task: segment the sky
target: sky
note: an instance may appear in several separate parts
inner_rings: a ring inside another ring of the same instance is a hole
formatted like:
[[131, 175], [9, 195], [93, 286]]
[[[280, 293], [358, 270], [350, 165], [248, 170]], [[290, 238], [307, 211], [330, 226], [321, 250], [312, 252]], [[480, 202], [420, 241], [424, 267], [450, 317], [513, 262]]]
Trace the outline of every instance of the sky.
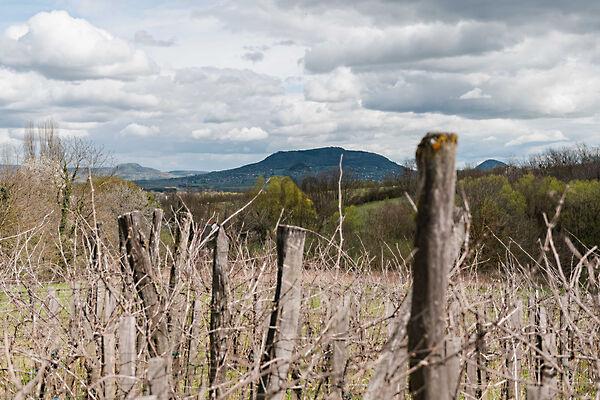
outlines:
[[412, 158], [418, 141], [427, 131], [452, 131], [459, 134], [459, 163], [472, 165], [489, 158], [511, 161], [554, 147], [582, 144], [600, 146], [600, 2], [589, 0], [484, 0], [328, 1], [304, 0], [210, 1], [188, 0], [1, 0], [0, 5], [0, 145], [19, 147], [26, 122], [55, 119], [64, 137], [80, 137], [102, 146], [115, 162], [135, 162], [164, 170], [183, 169], [218, 170], [255, 162], [276, 151], [332, 146], [377, 152], [399, 163]]

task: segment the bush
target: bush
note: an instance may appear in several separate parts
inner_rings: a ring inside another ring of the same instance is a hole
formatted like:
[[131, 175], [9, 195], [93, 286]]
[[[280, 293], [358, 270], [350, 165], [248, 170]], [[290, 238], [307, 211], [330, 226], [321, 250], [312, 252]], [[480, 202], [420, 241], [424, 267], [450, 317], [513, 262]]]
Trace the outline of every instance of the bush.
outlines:
[[[261, 241], [265, 239], [269, 231], [273, 229], [278, 221], [283, 224], [292, 224], [308, 228], [312, 228], [315, 224], [317, 217], [313, 202], [305, 195], [291, 178], [287, 177], [271, 177], [264, 192], [255, 200], [243, 218], [244, 225], [250, 230], [255, 232], [259, 237]], [[264, 178], [260, 178], [254, 188], [249, 195], [254, 197], [264, 185]]]
[[591, 181], [576, 180], [569, 183], [569, 190], [566, 196], [564, 208], [561, 214], [559, 229], [564, 230], [571, 234], [581, 241], [585, 246], [590, 248], [596, 245], [600, 245], [600, 181], [595, 180]]
[[466, 178], [460, 183], [464, 189], [472, 214], [472, 230], [471, 235], [475, 243], [484, 245], [484, 254], [495, 259], [504, 252], [504, 247], [496, 237], [506, 244], [510, 244], [513, 239], [521, 244], [528, 235], [530, 222], [527, 217], [526, 212], [527, 203], [524, 195], [512, 187], [505, 176], [489, 175], [477, 178]]

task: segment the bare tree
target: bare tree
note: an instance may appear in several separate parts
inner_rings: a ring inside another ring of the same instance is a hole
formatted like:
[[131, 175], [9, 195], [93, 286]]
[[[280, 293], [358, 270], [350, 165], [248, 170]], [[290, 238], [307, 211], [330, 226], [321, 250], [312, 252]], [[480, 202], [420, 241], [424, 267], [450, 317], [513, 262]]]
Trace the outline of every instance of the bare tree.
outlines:
[[62, 238], [68, 239], [72, 233], [69, 221], [69, 216], [73, 209], [81, 207], [81, 203], [73, 204], [74, 186], [77, 179], [81, 179], [86, 169], [89, 174], [106, 161], [106, 156], [102, 150], [89, 141], [78, 138], [61, 138], [58, 124], [52, 118], [36, 124], [30, 122], [26, 125], [23, 146], [25, 164], [39, 171], [41, 170], [53, 178], [57, 190], [56, 195], [56, 201], [60, 208], [60, 217], [59, 232]]

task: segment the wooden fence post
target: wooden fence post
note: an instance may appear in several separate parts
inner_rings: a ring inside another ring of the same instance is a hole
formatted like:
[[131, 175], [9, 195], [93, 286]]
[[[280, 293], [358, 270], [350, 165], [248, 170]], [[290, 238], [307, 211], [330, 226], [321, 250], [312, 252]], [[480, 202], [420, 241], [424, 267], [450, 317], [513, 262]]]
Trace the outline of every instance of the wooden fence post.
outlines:
[[149, 238], [149, 252], [151, 264], [156, 268], [158, 268], [160, 261], [160, 237], [162, 226], [163, 214], [164, 216], [163, 210], [158, 208], [153, 211], [152, 225]]
[[568, 320], [567, 316], [572, 312], [571, 303], [571, 297], [567, 294], [562, 296], [559, 298], [560, 304], [560, 313], [559, 322], [560, 330], [558, 343], [559, 347], [558, 352], [560, 356], [559, 364], [561, 365], [561, 371], [560, 375], [561, 387], [562, 392], [567, 394], [570, 398], [573, 391], [572, 378], [573, 380], [573, 366], [572, 361], [575, 357], [573, 353], [573, 330]]
[[166, 315], [157, 288], [151, 278], [153, 269], [148, 249], [148, 243], [144, 235], [141, 231], [141, 215], [139, 210], [120, 216], [118, 220], [121, 235], [125, 240], [125, 248], [127, 256], [127, 263], [132, 270], [135, 287], [143, 303], [147, 320], [148, 339], [150, 343], [148, 350], [150, 357], [162, 356], [168, 353], [169, 345]]
[[283, 399], [288, 372], [297, 332], [297, 327], [299, 319], [301, 296], [301, 285], [303, 254], [306, 231], [300, 227], [281, 225], [277, 227], [277, 247], [278, 265], [277, 282], [270, 322], [267, 335], [265, 349], [261, 361], [261, 375], [257, 392], [257, 400], [269, 399], [276, 400]]
[[228, 259], [229, 241], [222, 225], [218, 230], [217, 235], [214, 241], [213, 265], [212, 272], [212, 286], [211, 309], [209, 335], [210, 346], [209, 369], [209, 395], [210, 399], [215, 399], [219, 397], [219, 389], [215, 387], [223, 383], [226, 371], [225, 360], [227, 349], [228, 326], [229, 320], [228, 303], [229, 297], [228, 272]]
[[197, 291], [192, 306], [192, 315], [189, 329], [188, 346], [185, 384], [186, 390], [186, 394], [190, 394], [199, 364], [199, 359], [198, 355], [199, 351], [201, 332], [201, 322], [203, 319], [203, 305], [201, 300], [199, 297], [200, 295]]
[[104, 380], [103, 384], [105, 397], [109, 399], [115, 398], [116, 394], [116, 388], [114, 375], [116, 374], [116, 343], [115, 332], [116, 328], [113, 314], [116, 308], [117, 300], [110, 286], [105, 286], [104, 314], [102, 320], [104, 327], [104, 331], [102, 335], [102, 373]]
[[462, 344], [460, 336], [451, 336], [446, 339], [444, 352], [444, 356], [446, 360], [445, 364], [446, 366], [446, 371], [449, 387], [450, 399], [458, 399], [459, 396], [461, 372], [460, 363], [460, 357]]
[[376, 364], [374, 373], [369, 384], [363, 400], [392, 399], [398, 397], [402, 397], [406, 384], [406, 378], [408, 355], [405, 345], [406, 327], [410, 315], [411, 299], [410, 292], [403, 300], [397, 312], [398, 318], [390, 323], [394, 323], [394, 332], [382, 349]]
[[172, 370], [175, 386], [176, 386], [182, 371], [182, 357], [188, 307], [187, 296], [185, 292], [185, 281], [181, 278], [189, 274], [186, 268], [189, 254], [189, 239], [193, 221], [192, 214], [186, 211], [178, 215], [174, 258], [171, 266], [169, 278], [169, 292], [170, 296], [169, 313], [169, 336], [171, 348], [172, 362]]
[[[511, 377], [506, 381], [506, 398], [519, 400], [521, 398], [520, 389], [520, 379], [519, 375], [521, 370], [521, 345], [517, 335], [520, 335], [522, 328], [522, 319], [523, 303], [521, 300], [517, 300], [514, 304], [516, 310], [510, 318], [508, 322], [508, 326], [514, 334], [507, 339], [505, 343], [505, 351], [507, 375]], [[507, 297], [509, 300], [511, 297]]]
[[448, 284], [448, 273], [453, 261], [451, 239], [452, 235], [456, 176], [455, 165], [455, 157], [457, 138], [456, 134], [438, 133], [428, 133], [418, 146], [416, 156], [418, 175], [418, 207], [415, 246], [417, 250], [412, 267], [413, 283], [411, 316], [408, 325], [408, 347], [410, 354], [410, 366], [415, 369], [410, 373], [410, 390], [415, 400], [428, 400], [433, 399], [448, 400], [450, 391], [445, 367], [441, 362], [443, 358], [444, 344], [446, 292]]
[[119, 380], [119, 387], [123, 398], [127, 397], [135, 384], [136, 372], [136, 359], [137, 355], [136, 348], [136, 320], [134, 316], [130, 315], [120, 317], [118, 332], [118, 356], [119, 374], [121, 377]]
[[162, 357], [154, 357], [149, 360], [147, 374], [147, 378], [149, 385], [151, 395], [155, 396], [156, 400], [169, 400], [169, 393], [168, 364], [166, 359]]
[[331, 335], [331, 345], [332, 349], [331, 360], [331, 395], [327, 400], [341, 400], [345, 398], [345, 373], [348, 360], [347, 347], [348, 343], [350, 310], [352, 301], [352, 297], [351, 293], [345, 293], [335, 315], [334, 314]]

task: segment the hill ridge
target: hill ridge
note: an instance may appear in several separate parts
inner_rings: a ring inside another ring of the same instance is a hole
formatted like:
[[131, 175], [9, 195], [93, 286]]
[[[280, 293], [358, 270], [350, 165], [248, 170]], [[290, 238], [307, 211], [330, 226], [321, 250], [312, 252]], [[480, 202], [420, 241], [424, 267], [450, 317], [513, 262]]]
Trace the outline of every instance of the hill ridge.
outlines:
[[360, 179], [380, 181], [387, 176], [404, 174], [405, 168], [379, 154], [360, 150], [348, 150], [341, 147], [332, 146], [310, 149], [278, 151], [267, 156], [263, 160], [227, 170], [215, 171], [205, 174], [172, 179], [146, 180], [136, 181], [140, 186], [152, 190], [159, 190], [169, 187], [192, 189], [242, 190], [253, 186], [259, 176], [267, 177], [280, 175], [289, 176], [298, 181], [304, 177], [317, 174], [338, 168], [340, 157], [343, 153], [343, 166], [345, 170]]

